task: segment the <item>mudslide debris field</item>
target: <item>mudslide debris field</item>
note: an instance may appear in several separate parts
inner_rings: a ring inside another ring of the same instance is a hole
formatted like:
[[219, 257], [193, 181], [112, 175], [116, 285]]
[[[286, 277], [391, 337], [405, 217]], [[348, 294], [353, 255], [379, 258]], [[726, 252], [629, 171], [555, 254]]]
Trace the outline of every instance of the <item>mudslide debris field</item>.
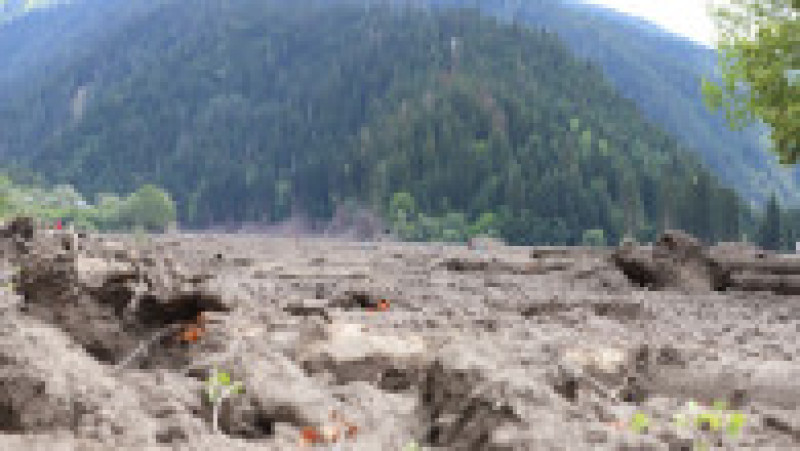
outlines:
[[[701, 246], [685, 233], [668, 232], [652, 246], [624, 245], [616, 249], [494, 246], [471, 249], [467, 246], [384, 242], [366, 243], [318, 238], [295, 239], [252, 235], [162, 235], [145, 237], [80, 234], [34, 230], [31, 222], [19, 217], [0, 230], [0, 449], [205, 449], [480, 450], [685, 449], [800, 448], [800, 260], [739, 245]], [[223, 386], [239, 381], [244, 389], [223, 399], [206, 396], [210, 379]]]

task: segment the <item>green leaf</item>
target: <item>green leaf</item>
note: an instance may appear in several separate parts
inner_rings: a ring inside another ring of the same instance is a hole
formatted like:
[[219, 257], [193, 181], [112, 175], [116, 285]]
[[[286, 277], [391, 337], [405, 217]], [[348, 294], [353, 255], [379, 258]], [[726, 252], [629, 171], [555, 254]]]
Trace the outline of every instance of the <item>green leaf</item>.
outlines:
[[229, 374], [222, 372], [217, 374], [216, 384], [224, 386], [227, 386], [231, 384], [231, 380]]
[[639, 412], [637, 412], [633, 417], [631, 422], [631, 426], [637, 433], [641, 433], [645, 431], [649, 427], [650, 421], [646, 414]]
[[731, 435], [737, 435], [745, 423], [745, 415], [739, 412], [736, 412], [731, 415], [728, 421], [727, 432]]
[[720, 426], [720, 419], [718, 415], [711, 413], [700, 413], [697, 418], [697, 427], [702, 428], [704, 424], [708, 424], [710, 431], [717, 431]]

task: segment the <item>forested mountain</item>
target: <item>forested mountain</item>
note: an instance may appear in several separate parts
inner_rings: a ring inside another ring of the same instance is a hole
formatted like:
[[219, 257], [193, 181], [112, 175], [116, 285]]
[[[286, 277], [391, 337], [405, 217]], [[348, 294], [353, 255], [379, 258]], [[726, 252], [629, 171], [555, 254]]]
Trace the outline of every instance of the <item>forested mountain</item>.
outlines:
[[749, 214], [732, 190], [725, 189], [668, 135], [642, 118], [633, 103], [622, 98], [593, 64], [574, 59], [555, 34], [497, 22], [472, 10], [421, 11], [407, 6], [390, 8], [370, 2], [334, 6], [325, 1], [213, 0], [164, 0], [114, 18], [116, 25], [71, 60], [42, 75], [42, 80], [0, 105], [0, 123], [15, 125], [0, 129], [0, 149], [54, 182], [71, 183], [84, 193], [130, 192], [146, 182], [163, 186], [176, 198], [180, 222], [196, 226], [253, 220], [278, 221], [298, 210], [320, 220], [331, 216], [336, 206], [348, 201], [366, 202], [396, 220], [398, 204], [403, 206], [403, 232], [411, 239], [463, 239], [463, 231], [499, 230], [511, 243], [578, 243], [586, 230], [599, 229], [613, 242], [628, 228], [648, 240], [665, 224], [682, 227], [707, 239], [736, 239]]
[[[477, 7], [483, 13], [536, 28], [543, 26], [557, 33], [575, 54], [589, 59], [601, 67], [612, 84], [626, 97], [632, 99], [647, 118], [678, 138], [682, 145], [698, 153], [702, 162], [727, 185], [732, 186], [749, 202], [762, 206], [773, 191], [784, 205], [800, 205], [800, 168], [781, 168], [773, 155], [766, 150], [766, 128], [754, 126], [740, 132], [729, 131], [722, 114], [712, 114], [703, 106], [699, 88], [699, 76], [713, 74], [716, 56], [713, 50], [698, 45], [686, 39], [666, 32], [643, 20], [579, 0], [390, 0], [396, 4], [420, 7], [442, 6]], [[162, 0], [135, 2], [120, 0], [74, 0], [86, 6], [79, 8], [36, 9], [34, 13], [5, 26], [0, 34], [0, 102], [5, 94], [16, 93], [21, 87], [38, 87], [34, 80], [93, 48], [94, 44], [139, 15], [158, 8]], [[4, 6], [6, 13], [31, 9], [27, 5], [60, 5], [67, 1], [45, 0], [36, 1], [10, 0]], [[372, 0], [337, 0], [356, 5], [376, 2]], [[28, 135], [39, 134], [40, 130], [30, 130]]]
[[[782, 168], [767, 148], [766, 127], [756, 125], [739, 132], [729, 130], [723, 113], [712, 114], [703, 105], [700, 87], [700, 76], [714, 76], [716, 61], [715, 51], [678, 36], [670, 34], [645, 21], [596, 5], [585, 4], [580, 0], [566, 0], [559, 2], [548, 0], [481, 0], [476, 3], [484, 13], [536, 27], [542, 26], [557, 33], [575, 54], [595, 62], [622, 95], [633, 100], [645, 116], [679, 139], [681, 144], [697, 152], [703, 162], [725, 183], [736, 188], [747, 200], [763, 206], [773, 191], [784, 205], [800, 206], [800, 168]], [[430, 0], [436, 4], [464, 3], [451, 0]]]
[[[54, 71], [59, 71], [72, 62], [90, 53], [102, 42], [137, 17], [158, 7], [159, 0], [136, 2], [125, 0], [79, 0], [77, 6], [61, 2], [42, 2], [51, 6], [32, 9], [22, 17], [3, 25], [0, 19], [0, 102], [25, 90], [36, 91], [43, 82], [42, 78]], [[6, 4], [7, 9], [14, 2]]]

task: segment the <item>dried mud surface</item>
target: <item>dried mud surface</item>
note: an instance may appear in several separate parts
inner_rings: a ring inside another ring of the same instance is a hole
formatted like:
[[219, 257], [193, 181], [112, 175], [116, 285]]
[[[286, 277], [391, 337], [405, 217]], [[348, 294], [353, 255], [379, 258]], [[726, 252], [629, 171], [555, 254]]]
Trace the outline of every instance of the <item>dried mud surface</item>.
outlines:
[[[34, 230], [22, 219], [0, 228], [0, 449], [253, 449], [400, 450], [414, 440], [424, 449], [484, 450], [689, 449], [701, 441], [716, 449], [800, 449], [800, 349], [800, 300], [795, 286], [800, 262], [735, 245], [704, 249], [683, 233], [670, 233], [653, 247], [625, 245], [617, 249], [548, 248], [352, 242], [331, 239], [220, 235], [154, 235], [144, 240], [112, 235], [87, 236]], [[702, 405], [722, 400], [746, 419], [738, 434], [674, 424], [674, 415], [684, 413], [690, 400]], [[217, 434], [212, 429], [212, 408], [203, 395], [204, 384], [215, 367], [244, 384], [246, 390], [222, 403]], [[635, 430], [629, 423], [636, 413], [648, 415], [647, 429]]]

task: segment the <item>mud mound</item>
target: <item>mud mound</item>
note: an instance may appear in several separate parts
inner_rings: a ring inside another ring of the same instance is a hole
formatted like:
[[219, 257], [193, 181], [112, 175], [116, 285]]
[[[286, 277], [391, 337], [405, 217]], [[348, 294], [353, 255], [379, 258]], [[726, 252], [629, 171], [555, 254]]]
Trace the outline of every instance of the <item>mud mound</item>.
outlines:
[[750, 291], [771, 291], [778, 294], [791, 295], [800, 294], [800, 259], [792, 256], [782, 256], [759, 250], [750, 246], [734, 246], [723, 244], [711, 249], [703, 248], [696, 239], [687, 234], [677, 231], [667, 231], [654, 246], [640, 246], [628, 245], [620, 247], [612, 256], [612, 261], [632, 282], [652, 290], [679, 289], [700, 292], [733, 290]]
[[680, 231], [668, 231], [651, 247], [637, 246], [626, 244], [620, 247], [612, 256], [614, 262], [630, 280], [644, 287], [656, 290], [671, 288], [676, 289], [680, 288], [695, 291], [721, 290], [729, 285], [728, 274], [721, 269], [717, 263], [709, 257], [696, 239]]
[[[564, 449], [681, 449], [701, 444], [730, 448], [797, 448], [800, 444], [797, 421], [800, 345], [796, 339], [800, 316], [793, 278], [799, 273], [795, 260], [737, 246], [702, 247], [688, 235], [671, 231], [652, 247], [627, 245], [613, 250], [581, 248], [516, 248], [509, 246], [450, 246], [389, 243], [364, 244], [317, 238], [294, 240], [249, 236], [195, 235], [134, 237], [37, 231], [30, 220], [18, 219], [0, 229], [0, 368], [0, 449], [294, 449], [298, 446], [355, 450], [402, 449], [415, 443], [422, 449], [497, 450]], [[244, 389], [215, 404], [207, 392], [210, 383], [241, 382]]]

